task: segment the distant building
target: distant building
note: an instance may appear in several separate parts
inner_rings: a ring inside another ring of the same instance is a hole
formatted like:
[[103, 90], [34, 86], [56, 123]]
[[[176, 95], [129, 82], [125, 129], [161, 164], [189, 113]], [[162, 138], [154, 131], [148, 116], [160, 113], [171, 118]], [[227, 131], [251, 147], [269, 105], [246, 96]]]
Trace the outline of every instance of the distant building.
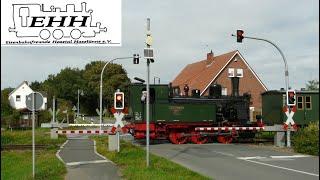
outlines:
[[[23, 81], [22, 83], [9, 94], [9, 101], [12, 108], [19, 110], [23, 110], [27, 109], [26, 104], [26, 98], [30, 93], [35, 92], [28, 86], [28, 82], [27, 81]], [[41, 110], [45, 110], [47, 107], [47, 97], [43, 97], [43, 104], [40, 109]]]
[[[26, 106], [26, 97], [33, 92], [34, 92], [29, 86], [27, 81], [23, 81], [21, 84], [10, 93], [8, 98], [10, 103], [10, 106], [15, 109], [19, 111], [20, 111], [21, 115], [19, 123], [14, 126], [27, 127], [31, 127], [32, 123], [31, 118], [32, 120], [32, 115], [31, 111], [28, 110]], [[41, 110], [46, 110], [47, 108], [47, 97], [44, 95], [46, 94], [40, 93], [44, 96], [43, 99], [43, 103], [40, 109]], [[38, 121], [37, 114], [36, 116], [36, 122]]]
[[180, 87], [180, 92], [184, 92], [183, 90], [186, 84], [189, 86], [190, 91], [194, 89], [200, 89], [200, 96], [208, 95], [210, 85], [217, 83], [222, 85], [222, 95], [231, 95], [232, 91], [231, 81], [230, 76], [235, 76], [240, 77], [239, 86], [239, 95], [242, 95], [243, 93], [247, 93], [251, 94], [251, 115], [250, 120], [254, 120], [253, 117], [258, 114], [261, 114], [262, 100], [261, 93], [267, 91], [267, 87], [263, 83], [248, 63], [243, 57], [238, 50], [236, 50], [231, 52], [217, 56], [214, 56], [213, 52], [208, 53], [206, 59], [201, 61], [196, 62], [188, 65], [180, 72], [172, 82], [172, 87]]

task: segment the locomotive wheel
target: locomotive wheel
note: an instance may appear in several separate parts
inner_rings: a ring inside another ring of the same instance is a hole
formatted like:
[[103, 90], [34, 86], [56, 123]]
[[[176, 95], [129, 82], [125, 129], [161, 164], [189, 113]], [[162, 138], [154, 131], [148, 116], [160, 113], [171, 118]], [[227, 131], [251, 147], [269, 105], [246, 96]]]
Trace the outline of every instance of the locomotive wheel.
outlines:
[[170, 141], [174, 144], [184, 144], [188, 141], [188, 137], [184, 136], [183, 135], [181, 132], [171, 132], [169, 136]]
[[194, 132], [194, 130], [191, 134], [191, 141], [196, 144], [204, 144], [208, 142], [208, 137], [204, 136], [201, 136], [200, 132]]
[[217, 137], [217, 141], [220, 143], [227, 144], [231, 143], [233, 139], [232, 136], [226, 136], [220, 135]]

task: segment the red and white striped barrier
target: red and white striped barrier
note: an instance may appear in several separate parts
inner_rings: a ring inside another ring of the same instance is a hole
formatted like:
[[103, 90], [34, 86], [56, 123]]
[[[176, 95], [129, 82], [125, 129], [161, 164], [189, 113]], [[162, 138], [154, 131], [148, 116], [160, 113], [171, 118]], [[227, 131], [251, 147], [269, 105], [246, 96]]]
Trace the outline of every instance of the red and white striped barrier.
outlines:
[[59, 134], [107, 134], [111, 131], [105, 130], [57, 130], [56, 133]]
[[[101, 125], [99, 124], [69, 124], [69, 126], [87, 126], [98, 127]], [[108, 123], [110, 124], [102, 124], [101, 126], [107, 127], [111, 127], [114, 125], [112, 124]]]
[[198, 127], [194, 129], [197, 131], [227, 131], [238, 130], [243, 131], [258, 130], [263, 130], [266, 128], [262, 127]]

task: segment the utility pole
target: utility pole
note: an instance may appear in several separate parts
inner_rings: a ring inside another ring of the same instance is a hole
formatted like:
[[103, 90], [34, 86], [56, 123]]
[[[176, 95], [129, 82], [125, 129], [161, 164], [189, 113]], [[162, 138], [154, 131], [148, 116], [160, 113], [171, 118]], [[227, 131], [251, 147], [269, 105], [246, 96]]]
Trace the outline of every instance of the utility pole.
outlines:
[[[147, 88], [147, 93], [146, 110], [146, 155], [147, 167], [149, 167], [149, 143], [150, 137], [149, 130], [150, 112], [149, 113], [150, 98], [149, 93], [150, 95], [150, 89], [149, 85], [150, 79], [150, 59], [147, 59], [147, 84], [146, 82]], [[150, 25], [150, 18], [147, 18], [147, 41], [145, 42], [148, 42], [148, 37], [149, 39], [151, 38]], [[151, 47], [151, 42], [150, 44], [146, 43], [148, 49], [149, 48]]]
[[53, 123], [55, 123], [55, 96], [53, 96]]
[[77, 101], [78, 99], [77, 104], [77, 117], [79, 117], [79, 92], [80, 90], [78, 88], [78, 97]]
[[35, 94], [33, 91], [32, 96], [32, 160], [33, 164], [32, 162], [33, 168], [32, 168], [33, 170], [33, 180], [35, 177]]

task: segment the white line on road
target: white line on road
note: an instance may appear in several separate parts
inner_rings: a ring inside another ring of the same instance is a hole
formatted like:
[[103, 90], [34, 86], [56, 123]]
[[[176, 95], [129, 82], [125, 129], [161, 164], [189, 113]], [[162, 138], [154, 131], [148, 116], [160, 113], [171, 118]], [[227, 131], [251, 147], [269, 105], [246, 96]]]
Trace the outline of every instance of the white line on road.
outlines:
[[212, 150], [212, 152], [223, 155], [233, 157], [235, 156], [233, 154], [221, 152]]
[[112, 162], [108, 160], [95, 160], [93, 161], [87, 161], [73, 162], [66, 163], [67, 166], [73, 166], [87, 164], [92, 164], [101, 163]]
[[306, 157], [310, 157], [312, 156], [304, 155], [293, 155], [291, 156], [269, 156], [272, 158], [281, 158], [279, 159], [286, 158], [299, 158]]
[[[310, 157], [312, 156], [306, 155], [292, 155], [290, 156], [270, 156], [270, 158], [275, 159], [284, 159], [289, 158], [287, 159], [297, 158]], [[247, 160], [254, 159], [265, 159], [269, 157], [254, 156], [252, 157], [238, 157], [237, 159]]]
[[292, 169], [279, 166], [269, 164], [255, 161], [247, 159], [243, 159], [243, 160], [254, 163], [267, 166], [273, 167], [286, 170], [300, 173], [309, 175], [314, 176], [320, 177], [319, 176], [319, 174], [316, 174], [303, 171]]
[[238, 157], [237, 159], [245, 160], [256, 159], [262, 159], [267, 157], [255, 156], [253, 157]]
[[61, 148], [57, 151], [56, 156], [61, 162], [65, 163], [62, 158], [61, 158], [59, 154], [62, 148], [67, 144], [69, 140], [67, 140], [59, 147]]
[[96, 150], [96, 141], [94, 139], [94, 153], [98, 155], [100, 157], [104, 159], [106, 159], [103, 155], [99, 154]]

